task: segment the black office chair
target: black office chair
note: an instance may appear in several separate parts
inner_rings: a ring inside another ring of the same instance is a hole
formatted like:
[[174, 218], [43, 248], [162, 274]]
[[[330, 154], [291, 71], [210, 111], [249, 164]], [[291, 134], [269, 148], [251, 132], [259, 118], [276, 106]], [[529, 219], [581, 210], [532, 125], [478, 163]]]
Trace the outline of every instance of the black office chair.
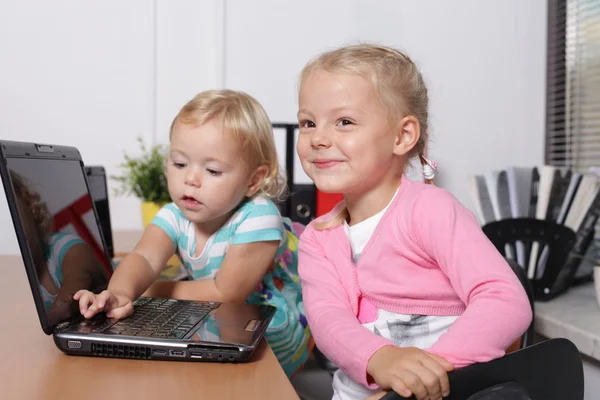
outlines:
[[593, 228], [581, 230], [576, 234], [573, 230], [563, 225], [558, 224], [551, 221], [528, 218], [516, 218], [496, 221], [489, 223], [482, 227], [483, 231], [498, 250], [506, 256], [505, 250], [507, 245], [516, 253], [517, 242], [521, 242], [526, 249], [525, 259], [529, 261], [529, 255], [532, 243], [536, 242], [540, 243], [538, 257], [544, 247], [548, 247], [548, 255], [543, 274], [538, 278], [530, 279], [532, 285], [535, 300], [549, 300], [562, 293], [571, 286], [581, 260], [579, 257], [570, 257], [574, 254], [584, 254], [594, 235]]
[[320, 351], [316, 345], [314, 345], [312, 354], [320, 368], [328, 372], [332, 375], [335, 373], [338, 368], [338, 366], [332, 362]]
[[[558, 338], [539, 343], [509, 354], [501, 358], [485, 363], [474, 364], [464, 368], [453, 371], [448, 374], [450, 385], [450, 394], [445, 400], [583, 400], [584, 388], [583, 366], [580, 354], [576, 346], [569, 340], [562, 338]], [[382, 398], [388, 400], [407, 400], [394, 392], [390, 392]]]

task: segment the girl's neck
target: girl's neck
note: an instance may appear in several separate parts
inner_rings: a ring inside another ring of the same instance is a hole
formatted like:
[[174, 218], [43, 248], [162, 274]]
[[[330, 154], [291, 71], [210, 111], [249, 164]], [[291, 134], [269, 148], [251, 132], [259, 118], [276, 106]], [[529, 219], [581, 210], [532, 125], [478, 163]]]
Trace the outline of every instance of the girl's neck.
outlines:
[[349, 217], [348, 224], [352, 226], [361, 222], [375, 215], [385, 208], [389, 204], [401, 183], [402, 175], [385, 180], [368, 190], [360, 193], [352, 193], [344, 194], [345, 205], [348, 211]]
[[248, 199], [243, 199], [235, 208], [228, 212], [220, 216], [209, 221], [199, 222], [194, 222], [196, 232], [206, 237], [210, 236], [216, 232], [227, 223], [227, 222], [232, 216], [244, 203]]
[[210, 221], [198, 222], [195, 223], [196, 232], [206, 237], [210, 236], [216, 232], [227, 223], [227, 222], [231, 217], [236, 210], [233, 210], [229, 212]]

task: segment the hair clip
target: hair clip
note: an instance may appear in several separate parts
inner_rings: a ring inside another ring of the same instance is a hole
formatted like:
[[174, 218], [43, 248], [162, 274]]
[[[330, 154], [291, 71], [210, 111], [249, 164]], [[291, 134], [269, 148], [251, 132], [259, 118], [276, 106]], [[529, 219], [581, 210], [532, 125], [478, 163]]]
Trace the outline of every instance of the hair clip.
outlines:
[[424, 179], [429, 182], [432, 182], [437, 172], [438, 167], [438, 163], [434, 160], [430, 160], [421, 155], [420, 157], [422, 165], [422, 170]]

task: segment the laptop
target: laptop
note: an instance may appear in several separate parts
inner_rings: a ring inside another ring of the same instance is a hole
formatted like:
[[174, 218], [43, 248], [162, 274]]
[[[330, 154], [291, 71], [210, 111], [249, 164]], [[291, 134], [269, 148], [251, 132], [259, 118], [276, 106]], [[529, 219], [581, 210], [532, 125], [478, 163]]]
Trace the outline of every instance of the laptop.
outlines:
[[110, 217], [109, 200], [106, 172], [104, 166], [91, 166], [87, 165], [85, 167], [91, 198], [97, 211], [101, 229], [101, 233], [104, 239], [109, 259], [114, 259], [114, 250]]
[[88, 320], [79, 315], [78, 304], [72, 297], [77, 290], [86, 289], [99, 293], [106, 288], [112, 272], [104, 237], [101, 232], [97, 209], [91, 199], [88, 179], [80, 153], [75, 147], [20, 142], [0, 141], [0, 172], [23, 261], [42, 328], [45, 333], [53, 336], [56, 346], [66, 354], [109, 357], [160, 360], [247, 362], [259, 344], [276, 310], [272, 306], [185, 301], [141, 297], [134, 302], [134, 312], [130, 317], [120, 320], [108, 319], [103, 312]]
[[[119, 253], [115, 254], [112, 231], [108, 191], [108, 185], [106, 171], [103, 166], [95, 165], [94, 166], [86, 165], [85, 170], [90, 191], [91, 199], [97, 212], [101, 229], [101, 233], [104, 239], [109, 259], [112, 260], [112, 268], [114, 269], [122, 259], [124, 253]], [[173, 256], [168, 262], [168, 264], [158, 277], [158, 280], [184, 280], [188, 279], [188, 274], [177, 256]]]

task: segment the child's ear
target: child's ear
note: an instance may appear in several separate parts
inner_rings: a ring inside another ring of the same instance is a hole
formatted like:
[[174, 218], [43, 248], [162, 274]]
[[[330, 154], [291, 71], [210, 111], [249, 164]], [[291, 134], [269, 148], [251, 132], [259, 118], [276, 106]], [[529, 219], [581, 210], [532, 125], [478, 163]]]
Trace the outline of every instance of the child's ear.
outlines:
[[267, 176], [269, 172], [269, 168], [264, 165], [257, 167], [250, 179], [247, 191], [246, 192], [246, 197], [252, 197], [257, 193], [260, 188], [263, 181]]
[[402, 156], [407, 155], [415, 147], [419, 140], [420, 136], [420, 125], [416, 117], [408, 115], [402, 119], [397, 126], [393, 153]]

